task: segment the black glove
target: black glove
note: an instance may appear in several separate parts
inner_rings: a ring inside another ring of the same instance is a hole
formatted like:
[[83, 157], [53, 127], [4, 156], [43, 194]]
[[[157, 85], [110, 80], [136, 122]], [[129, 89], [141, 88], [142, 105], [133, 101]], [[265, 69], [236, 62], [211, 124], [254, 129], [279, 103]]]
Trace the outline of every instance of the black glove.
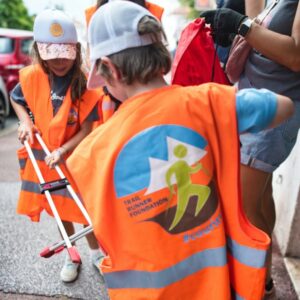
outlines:
[[223, 6], [221, 7], [225, 8], [229, 8], [233, 10], [242, 14], [245, 14], [245, 0], [225, 0]]
[[233, 33], [237, 33], [238, 30], [241, 23], [247, 16], [241, 14], [231, 9], [225, 8], [219, 8], [221, 9], [204, 11], [204, 12], [200, 14], [200, 17], [204, 17], [207, 24], [211, 24], [212, 29], [215, 34], [217, 35], [222, 34], [224, 35]]
[[235, 34], [220, 34], [216, 35], [213, 31], [212, 33], [212, 37], [215, 43], [215, 44], [219, 45], [223, 47], [227, 47], [231, 46], [232, 43], [235, 36]]

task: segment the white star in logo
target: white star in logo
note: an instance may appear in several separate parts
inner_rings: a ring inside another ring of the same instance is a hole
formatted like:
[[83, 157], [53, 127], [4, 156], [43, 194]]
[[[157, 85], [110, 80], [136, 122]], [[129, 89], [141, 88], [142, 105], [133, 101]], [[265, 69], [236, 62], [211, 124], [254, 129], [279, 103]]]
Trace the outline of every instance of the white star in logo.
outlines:
[[[174, 154], [174, 149], [178, 144], [184, 145], [187, 149], [187, 155], [184, 159], [189, 165], [193, 165], [206, 155], [207, 151], [183, 142], [172, 138], [167, 136], [168, 155], [168, 159], [167, 161], [150, 157], [149, 159], [151, 172], [150, 183], [146, 192], [144, 193], [147, 195], [164, 188], [167, 186], [166, 181], [166, 174], [169, 168], [179, 159]], [[171, 184], [176, 184], [174, 175], [171, 179]]]

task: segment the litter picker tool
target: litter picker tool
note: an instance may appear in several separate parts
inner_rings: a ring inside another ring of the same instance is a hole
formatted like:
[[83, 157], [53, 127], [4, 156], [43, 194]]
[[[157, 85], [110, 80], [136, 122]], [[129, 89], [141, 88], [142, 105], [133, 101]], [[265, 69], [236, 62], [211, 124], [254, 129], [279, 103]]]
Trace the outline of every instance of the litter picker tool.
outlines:
[[[39, 180], [40, 184], [40, 189], [41, 193], [45, 195], [55, 218], [57, 224], [61, 233], [63, 240], [52, 245], [48, 247], [41, 251], [40, 256], [47, 258], [61, 251], [66, 247], [72, 261], [75, 263], [80, 263], [81, 261], [80, 256], [75, 246], [72, 245], [72, 243], [93, 231], [90, 218], [85, 208], [80, 200], [78, 196], [73, 189], [59, 166], [55, 166], [55, 169], [59, 175], [60, 179], [53, 181], [49, 182], [45, 182], [45, 181], [29, 144], [26, 140], [24, 144]], [[89, 225], [81, 230], [75, 233], [69, 237], [66, 232], [51, 195], [51, 191], [60, 190], [61, 189], [67, 189], [87, 221]], [[46, 145], [39, 134], [37, 132], [35, 136], [47, 156], [51, 154]]]

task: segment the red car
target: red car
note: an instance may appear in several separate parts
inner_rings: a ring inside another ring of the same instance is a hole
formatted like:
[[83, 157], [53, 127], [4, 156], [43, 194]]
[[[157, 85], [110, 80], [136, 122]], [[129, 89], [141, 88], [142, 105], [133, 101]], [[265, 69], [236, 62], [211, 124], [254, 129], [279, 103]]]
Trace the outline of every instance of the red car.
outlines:
[[30, 54], [29, 54], [33, 40], [33, 32], [24, 30], [10, 29], [0, 28], [0, 76], [2, 76], [6, 86], [8, 94], [19, 81], [19, 70], [31, 62]]

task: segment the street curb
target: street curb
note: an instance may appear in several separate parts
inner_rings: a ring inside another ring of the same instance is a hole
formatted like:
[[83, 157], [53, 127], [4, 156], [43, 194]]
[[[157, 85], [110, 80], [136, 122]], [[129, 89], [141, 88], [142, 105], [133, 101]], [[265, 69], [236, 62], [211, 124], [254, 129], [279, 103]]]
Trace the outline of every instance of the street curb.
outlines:
[[300, 298], [300, 259], [294, 258], [284, 258], [284, 262], [293, 285], [298, 297], [299, 300]]

